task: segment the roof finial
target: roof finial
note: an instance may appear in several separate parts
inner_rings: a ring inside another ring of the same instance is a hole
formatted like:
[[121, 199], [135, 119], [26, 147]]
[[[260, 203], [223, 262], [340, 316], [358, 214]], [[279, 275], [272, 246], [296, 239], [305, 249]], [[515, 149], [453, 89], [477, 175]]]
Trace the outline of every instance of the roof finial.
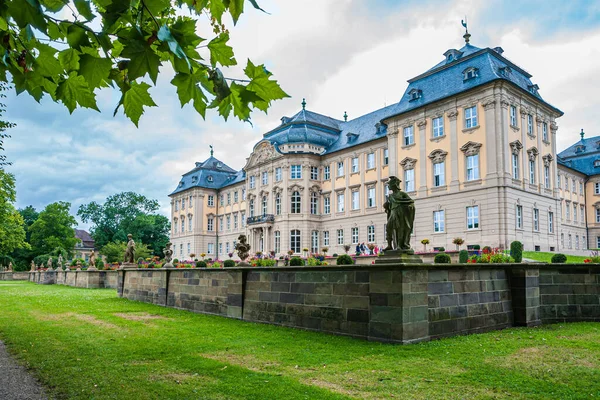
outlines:
[[209, 145], [210, 149], [210, 154], [212, 158], [214, 151], [214, 150], [212, 145]]
[[465, 43], [467, 43], [468, 45], [471, 36], [468, 31], [467, 22], [467, 18], [465, 15], [465, 19], [460, 21], [462, 25], [465, 29], [465, 33], [463, 36], [464, 40], [465, 38]]
[[348, 116], [346, 111], [345, 110], [343, 117], [344, 117], [344, 121], [347, 122], [347, 120]]
[[303, 100], [301, 104], [302, 105], [302, 109], [305, 110], [306, 102], [304, 97]]
[[582, 128], [580, 134], [582, 142], [584, 140], [584, 136], [585, 134], [583, 129]]

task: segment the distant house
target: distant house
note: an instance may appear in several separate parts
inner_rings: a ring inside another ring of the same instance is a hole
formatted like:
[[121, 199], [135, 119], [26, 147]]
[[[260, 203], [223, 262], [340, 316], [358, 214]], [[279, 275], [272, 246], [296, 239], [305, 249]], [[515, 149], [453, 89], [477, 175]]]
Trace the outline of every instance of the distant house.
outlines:
[[88, 232], [84, 230], [75, 229], [75, 237], [81, 240], [75, 246], [74, 253], [75, 251], [75, 258], [79, 258], [84, 259], [87, 263], [92, 250], [95, 250], [95, 244], [94, 240]]

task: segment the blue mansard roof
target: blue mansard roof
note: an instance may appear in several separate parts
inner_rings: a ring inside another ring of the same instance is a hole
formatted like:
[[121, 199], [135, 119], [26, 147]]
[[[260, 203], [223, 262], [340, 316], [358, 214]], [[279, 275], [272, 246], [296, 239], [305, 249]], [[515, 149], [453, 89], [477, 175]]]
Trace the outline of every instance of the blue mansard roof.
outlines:
[[218, 189], [244, 180], [244, 175], [243, 171], [236, 171], [212, 156], [203, 162], [197, 162], [194, 169], [183, 175], [176, 189], [170, 194], [172, 195], [194, 187], [199, 187], [213, 189]]
[[582, 139], [558, 154], [558, 163], [588, 176], [600, 174], [600, 166], [594, 166], [595, 162], [600, 160], [600, 136], [590, 138]]

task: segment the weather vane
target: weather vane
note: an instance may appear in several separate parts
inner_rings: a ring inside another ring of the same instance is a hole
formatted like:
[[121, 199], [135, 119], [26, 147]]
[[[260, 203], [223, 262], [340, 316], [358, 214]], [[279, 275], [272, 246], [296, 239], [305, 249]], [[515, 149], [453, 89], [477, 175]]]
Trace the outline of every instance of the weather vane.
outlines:
[[465, 34], [463, 35], [463, 39], [464, 37], [466, 43], [468, 44], [471, 36], [468, 31], [467, 22], [467, 18], [465, 15], [465, 19], [460, 21], [462, 25], [465, 29]]
[[213, 146], [211, 145], [209, 145], [210, 149], [210, 154], [212, 158], [213, 155], [213, 151], [214, 153]]

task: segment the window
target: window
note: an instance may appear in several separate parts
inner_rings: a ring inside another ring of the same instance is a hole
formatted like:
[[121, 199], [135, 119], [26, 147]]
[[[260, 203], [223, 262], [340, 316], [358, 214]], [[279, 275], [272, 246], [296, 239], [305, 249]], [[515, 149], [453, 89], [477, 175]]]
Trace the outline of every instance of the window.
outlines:
[[434, 186], [436, 187], [440, 187], [445, 185], [445, 162], [438, 162], [440, 163], [435, 163], [433, 164], [434, 168]]
[[214, 219], [212, 217], [208, 217], [207, 220], [207, 231], [212, 232], [214, 229], [213, 224], [214, 226]]
[[565, 190], [568, 191], [569, 189], [569, 178], [567, 177], [565, 177]]
[[405, 184], [405, 191], [408, 192], [412, 192], [415, 190], [414, 187], [414, 169], [408, 169], [410, 170], [405, 170], [404, 176]]
[[282, 180], [282, 169], [281, 167], [277, 167], [275, 170], [275, 181], [278, 182]]
[[219, 230], [222, 231], [224, 230], [224, 217], [220, 217], [219, 220]]
[[331, 179], [330, 174], [330, 166], [326, 166], [323, 168], [324, 176], [324, 180], [329, 180]]
[[367, 169], [371, 169], [375, 168], [375, 154], [373, 153], [368, 153], [367, 156]]
[[227, 204], [230, 205], [231, 203], [231, 193], [227, 193]]
[[444, 136], [444, 121], [443, 117], [432, 118], [432, 136], [435, 138]]
[[445, 230], [445, 212], [444, 210], [441, 210], [433, 212], [434, 230], [435, 233], [444, 232]]
[[569, 220], [570, 218], [570, 204], [568, 203], [567, 202], [565, 207], [566, 209], [565, 215], [566, 213], [566, 219]]
[[360, 200], [359, 191], [355, 190], [357, 191], [352, 191], [352, 210], [358, 210], [360, 206]]
[[581, 219], [581, 223], [584, 223], [585, 221], [585, 214], [584, 207], [582, 204], [580, 207], [581, 212], [580, 213]]
[[512, 171], [513, 179], [518, 180], [520, 176], [519, 171], [519, 155], [513, 153], [512, 156]]
[[574, 178], [572, 181], [572, 192], [575, 193], [576, 193], [576, 182]]
[[234, 203], [237, 203], [239, 200], [238, 192], [237, 189], [234, 193]]
[[313, 180], [318, 180], [319, 178], [319, 171], [318, 167], [311, 166], [311, 172], [310, 179]]
[[469, 206], [471, 207], [467, 207], [467, 228], [468, 230], [477, 229], [479, 228], [479, 206]]
[[596, 223], [600, 223], [600, 209], [598, 208], [595, 209]]
[[594, 193], [596, 194], [600, 194], [600, 182], [596, 182], [595, 184], [594, 182]]
[[221, 194], [220, 197], [220, 205], [223, 206], [225, 205], [224, 194]]
[[190, 216], [192, 215], [188, 216], [188, 231], [192, 231], [192, 216]]
[[404, 146], [408, 146], [414, 144], [414, 130], [413, 126], [408, 126], [410, 127], [404, 127], [403, 132], [404, 142]]
[[185, 209], [185, 205], [186, 201], [187, 200], [183, 199], [181, 201], [181, 209], [183, 210]]
[[546, 142], [548, 142], [548, 126], [546, 122], [543, 122], [542, 125], [542, 140]]
[[323, 231], [323, 245], [325, 246], [329, 246], [330, 244], [330, 242], [329, 231]]
[[535, 231], [539, 231], [539, 209], [535, 208], [533, 210], [533, 230]]
[[516, 228], [518, 229], [522, 229], [523, 227], [523, 212], [522, 207], [521, 205], [517, 205], [516, 208]]
[[219, 254], [223, 254], [223, 243], [219, 243]]
[[242, 201], [245, 201], [246, 199], [246, 190], [244, 187], [242, 190]]
[[529, 160], [529, 167], [530, 177], [529, 175], [530, 184], [535, 184], [536, 182], [535, 175], [535, 160]]
[[291, 168], [291, 179], [301, 179], [302, 177], [302, 166], [300, 165], [292, 165]]
[[352, 244], [358, 244], [359, 242], [359, 231], [358, 227], [352, 227], [351, 230], [351, 234]]
[[587, 249], [587, 244], [586, 237], [584, 236], [582, 236], [582, 243], [581, 245], [583, 250]]
[[367, 226], [367, 242], [370, 243], [374, 243], [375, 241], [375, 227], [374, 225], [371, 225]]
[[386, 147], [383, 151], [384, 165], [389, 165], [389, 151]]
[[238, 215], [236, 212], [233, 217], [234, 225], [234, 229], [237, 230], [238, 228]]
[[367, 190], [367, 207], [371, 208], [372, 207], [376, 207], [376, 203], [375, 202], [376, 198], [376, 194], [375, 187], [369, 187]]
[[583, 183], [581, 182], [579, 182], [579, 191], [580, 195], [583, 195]]
[[528, 114], [527, 117], [527, 132], [529, 135], [533, 135], [533, 116], [530, 114]]
[[173, 229], [174, 227], [173, 232], [176, 233], [178, 232], [178, 224], [177, 219], [174, 220]]
[[319, 248], [319, 232], [317, 231], [312, 231], [311, 234], [311, 252], [314, 253], [318, 253], [319, 251], [318, 246]]
[[290, 233], [290, 249], [295, 253], [300, 253], [300, 243], [301, 239], [299, 230], [291, 230]]
[[330, 214], [331, 210], [331, 206], [330, 204], [331, 198], [328, 196], [327, 195], [324, 199], [324, 214]]
[[277, 215], [281, 215], [281, 194], [279, 193], [278, 192], [275, 196], [275, 214]]
[[214, 254], [214, 243], [208, 243], [207, 248], [207, 253], [210, 254]]
[[344, 212], [345, 204], [344, 194], [343, 193], [339, 193], [337, 196], [337, 212]]
[[576, 235], [575, 240], [575, 248], [578, 249], [579, 249], [579, 235]]
[[181, 219], [181, 232], [184, 233], [185, 231], [185, 217], [182, 216]]
[[266, 215], [268, 211], [267, 208], [267, 197], [265, 196], [262, 197], [261, 205], [262, 211], [262, 215]]
[[467, 181], [471, 181], [476, 180], [480, 178], [479, 173], [479, 154], [473, 154], [475, 155], [468, 156], [466, 157], [467, 165]]
[[510, 106], [510, 122], [511, 126], [516, 127], [518, 126], [517, 117], [517, 110], [516, 106]]
[[281, 235], [280, 231], [275, 231], [274, 234], [274, 249], [275, 253], [280, 253], [281, 251]]
[[386, 183], [384, 186], [384, 195], [386, 202], [389, 198], [389, 187]]
[[209, 207], [213, 207], [214, 205], [214, 197], [213, 195], [209, 195], [208, 198], [207, 202]]
[[227, 254], [230, 253], [230, 242], [226, 242], [226, 252]]
[[554, 225], [553, 212], [548, 212], [548, 232], [550, 233], [554, 233]]
[[241, 217], [241, 224], [242, 228], [245, 227], [247, 221], [246, 220], [246, 216], [245, 212], [242, 212]]
[[311, 214], [314, 215], [318, 215], [318, 197], [317, 193], [313, 192], [311, 195], [310, 206]]
[[561, 176], [559, 175], [557, 175], [557, 185], [560, 189], [561, 181]]
[[351, 172], [354, 173], [358, 173], [359, 171], [359, 159], [358, 157], [354, 157], [351, 161]]
[[337, 165], [337, 177], [341, 177], [344, 176], [344, 163], [342, 162], [338, 162]]
[[475, 68], [468, 68], [464, 73], [464, 80], [467, 80], [475, 78], [477, 75], [477, 69]]
[[187, 254], [190, 254], [191, 252], [191, 244], [189, 243], [187, 243]]
[[300, 194], [298, 191], [294, 191], [291, 197], [291, 213], [296, 214], [302, 213], [301, 212], [301, 199]]
[[255, 213], [254, 212], [255, 210], [254, 205], [255, 207], [254, 200], [255, 199], [251, 199], [249, 202], [249, 213], [250, 217], [254, 217]]
[[577, 222], [577, 205], [575, 204], [573, 204], [573, 222]]
[[465, 127], [466, 129], [475, 127], [478, 125], [477, 116], [477, 106], [472, 106], [474, 107], [466, 108], [465, 111]]
[[343, 245], [344, 243], [344, 234], [343, 229], [338, 229], [337, 232], [337, 244], [339, 245]]
[[572, 247], [572, 236], [570, 233], [568, 236], [568, 248], [571, 249]]
[[250, 189], [256, 188], [255, 187], [255, 176], [250, 176], [249, 185]]
[[549, 166], [544, 166], [544, 177], [545, 187], [546, 189], [550, 189], [550, 170]]
[[180, 256], [183, 256], [183, 244], [180, 244]]
[[268, 172], [262, 172], [262, 185], [267, 185], [268, 183]]
[[595, 247], [600, 248], [600, 236], [598, 236], [597, 239], [597, 246]]

